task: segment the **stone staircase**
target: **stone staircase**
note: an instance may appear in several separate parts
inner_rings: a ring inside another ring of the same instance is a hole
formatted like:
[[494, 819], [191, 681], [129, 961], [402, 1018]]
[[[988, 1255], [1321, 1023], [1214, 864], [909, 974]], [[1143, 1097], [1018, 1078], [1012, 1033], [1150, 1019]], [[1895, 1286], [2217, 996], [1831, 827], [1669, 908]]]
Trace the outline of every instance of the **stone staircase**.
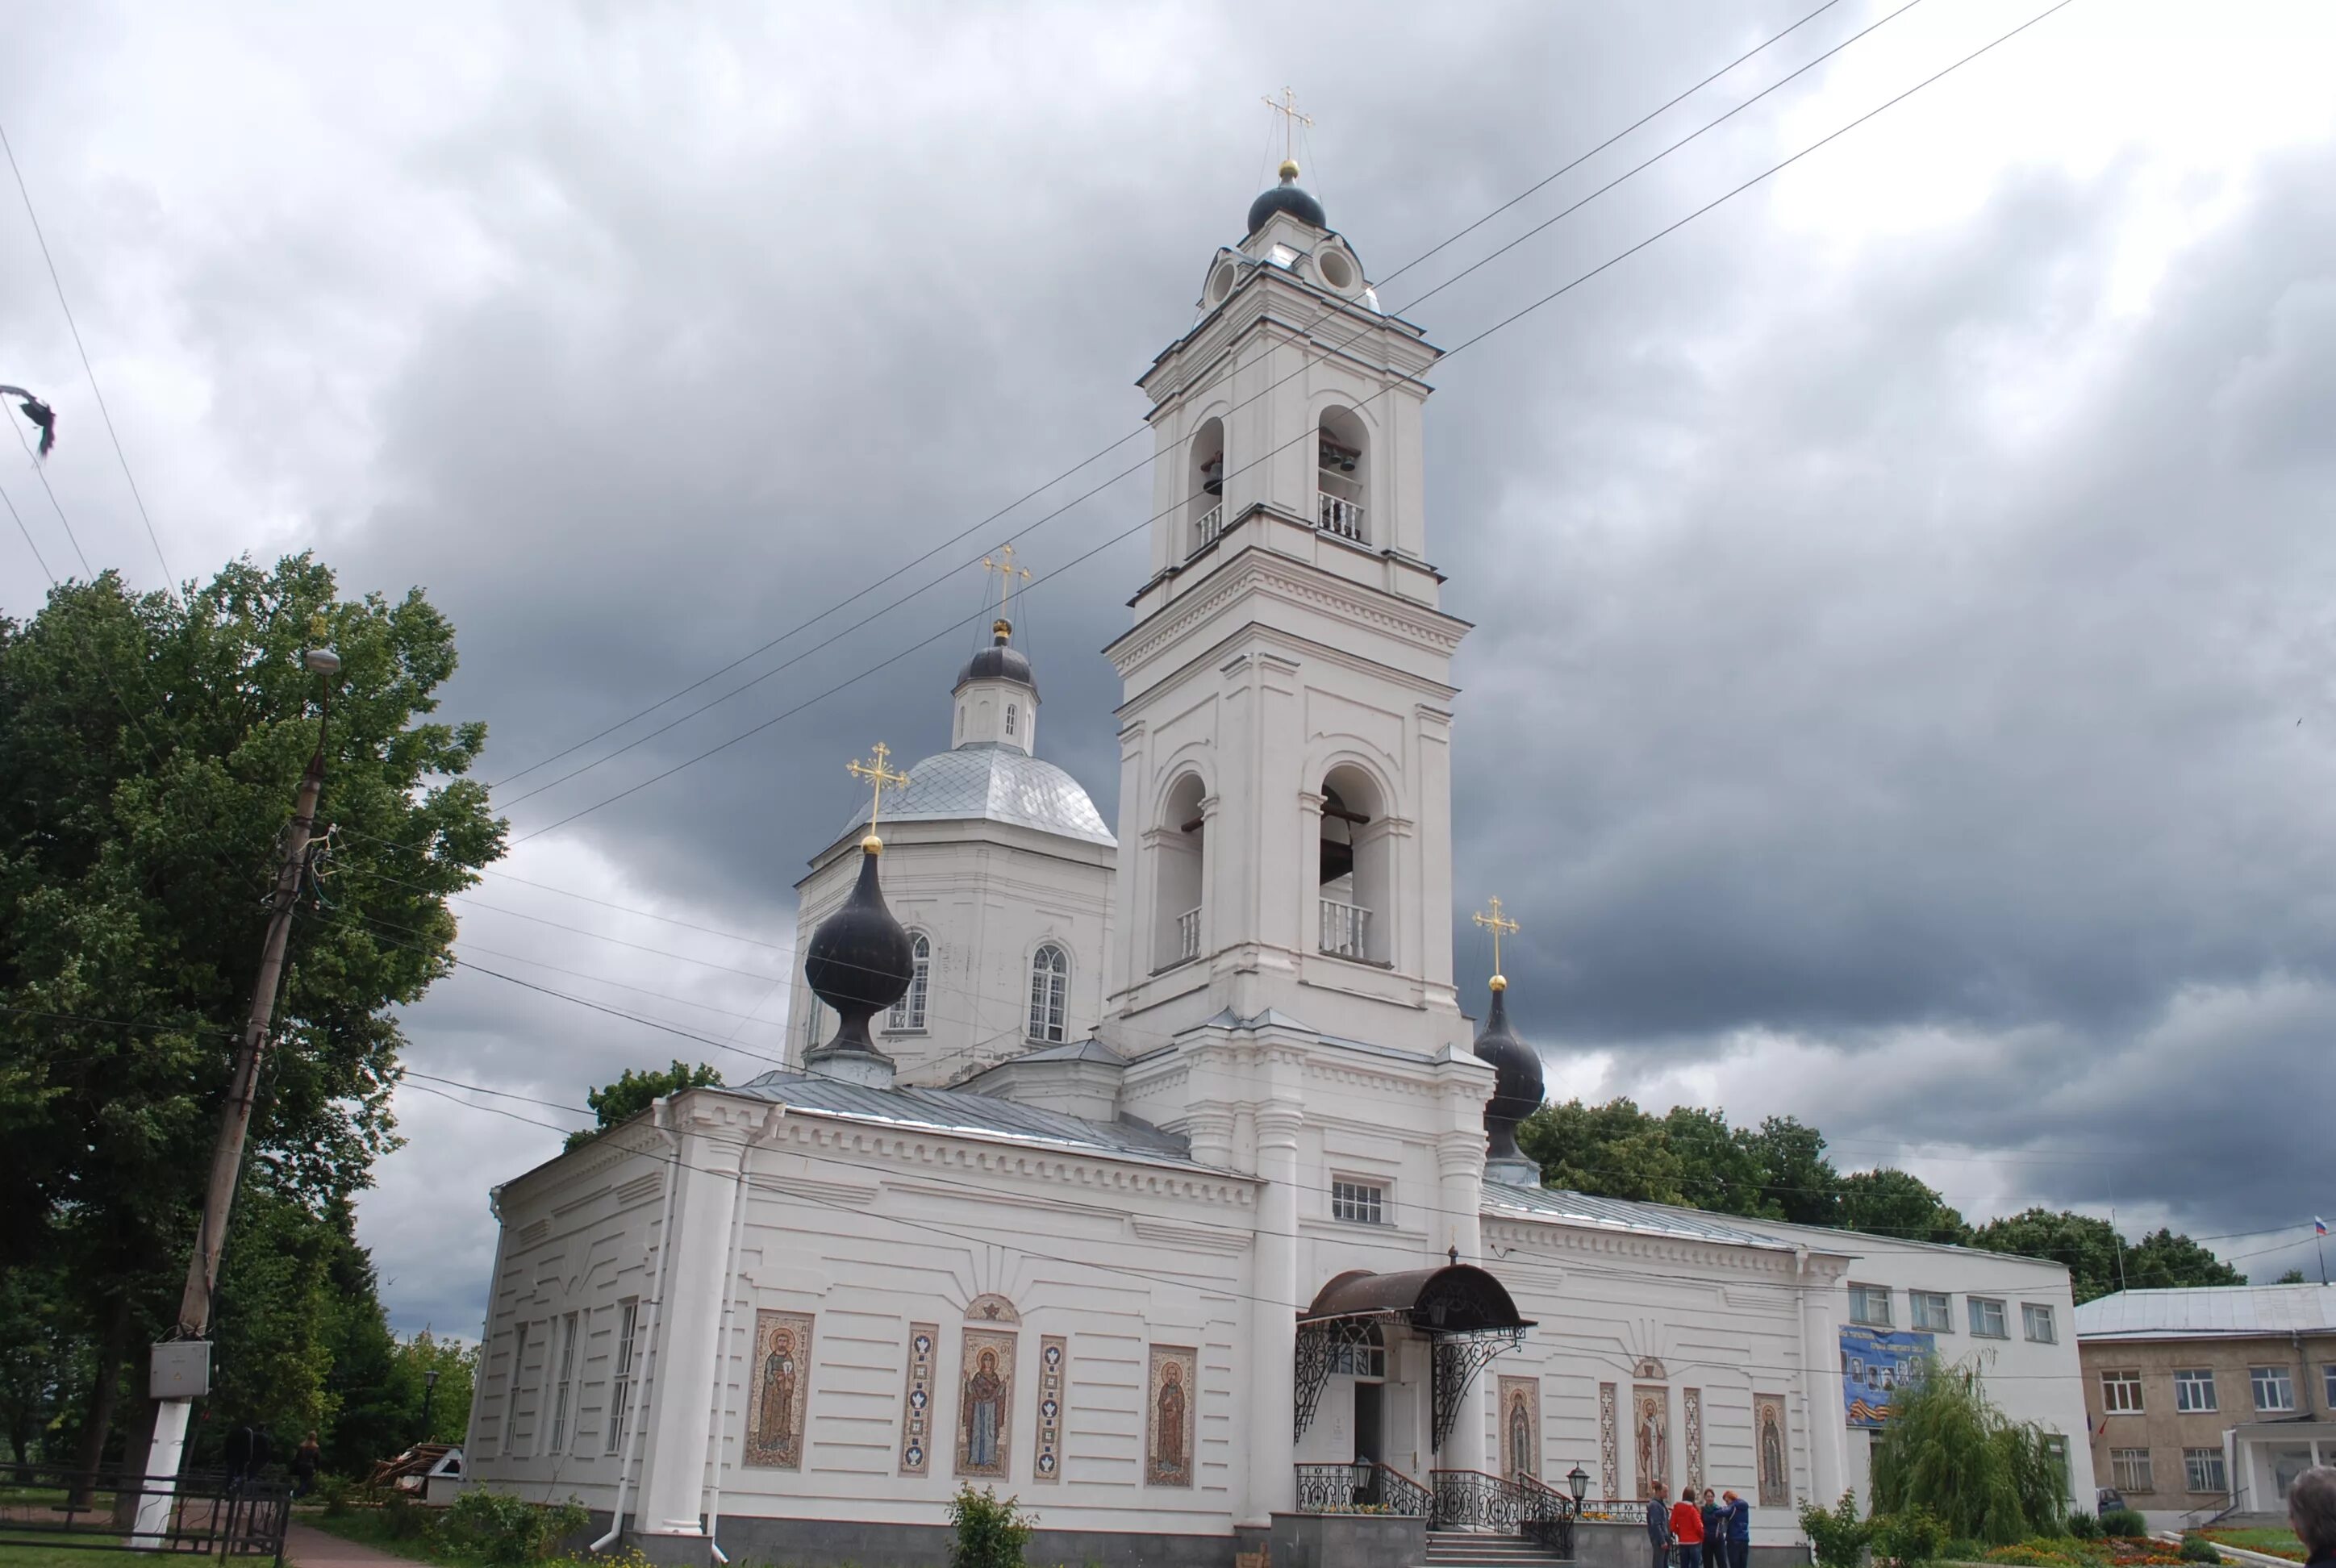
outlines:
[[1430, 1530], [1426, 1536], [1426, 1568], [1562, 1568], [1563, 1560], [1549, 1556], [1543, 1549], [1522, 1536], [1465, 1532]]

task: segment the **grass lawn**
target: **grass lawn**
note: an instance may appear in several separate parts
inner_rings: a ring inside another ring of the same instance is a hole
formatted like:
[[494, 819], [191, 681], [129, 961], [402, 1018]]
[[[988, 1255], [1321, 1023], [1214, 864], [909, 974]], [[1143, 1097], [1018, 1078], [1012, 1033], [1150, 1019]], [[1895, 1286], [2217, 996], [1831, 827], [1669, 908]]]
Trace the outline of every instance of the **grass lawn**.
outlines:
[[159, 1553], [123, 1550], [63, 1548], [30, 1542], [18, 1543], [0, 1536], [0, 1568], [151, 1568]]
[[2302, 1563], [2307, 1558], [2299, 1536], [2285, 1528], [2265, 1527], [2261, 1528], [2209, 1529], [2196, 1532], [2212, 1541], [2240, 1548], [2287, 1558]]

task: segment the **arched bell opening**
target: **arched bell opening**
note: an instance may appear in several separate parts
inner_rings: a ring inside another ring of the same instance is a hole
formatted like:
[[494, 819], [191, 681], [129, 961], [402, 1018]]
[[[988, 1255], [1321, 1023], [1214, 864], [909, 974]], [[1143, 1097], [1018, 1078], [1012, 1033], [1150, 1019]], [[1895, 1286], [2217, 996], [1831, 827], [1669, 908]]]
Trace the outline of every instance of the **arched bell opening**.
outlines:
[[1317, 525], [1320, 530], [1359, 543], [1368, 543], [1368, 436], [1362, 420], [1351, 408], [1333, 407], [1323, 411], [1318, 427]]
[[1319, 840], [1316, 860], [1319, 950], [1337, 956], [1381, 964], [1392, 963], [1390, 908], [1392, 842], [1387, 829], [1387, 812], [1383, 793], [1371, 776], [1352, 766], [1332, 768], [1322, 783]]
[[1201, 951], [1205, 837], [1204, 787], [1198, 774], [1186, 774], [1170, 789], [1153, 843], [1155, 899], [1153, 969], [1163, 969], [1198, 958]]
[[1185, 480], [1186, 506], [1189, 521], [1188, 552], [1196, 551], [1214, 540], [1222, 530], [1224, 521], [1225, 437], [1222, 419], [1212, 417], [1203, 422], [1189, 445]]

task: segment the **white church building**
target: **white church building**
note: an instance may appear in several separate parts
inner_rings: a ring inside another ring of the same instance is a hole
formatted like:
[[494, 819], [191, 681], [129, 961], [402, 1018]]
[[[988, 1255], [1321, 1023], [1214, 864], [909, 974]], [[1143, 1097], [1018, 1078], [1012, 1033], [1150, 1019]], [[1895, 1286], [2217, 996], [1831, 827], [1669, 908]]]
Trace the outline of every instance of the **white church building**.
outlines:
[[[501, 1232], [468, 1447], [472, 1484], [579, 1501], [658, 1560], [920, 1564], [941, 1562], [947, 1502], [967, 1483], [1017, 1496], [1041, 1527], [1032, 1561], [1225, 1567], [1263, 1547], [1277, 1568], [1419, 1563], [1429, 1528], [1524, 1537], [1545, 1555], [1642, 1561], [1638, 1525], [1589, 1524], [1650, 1494], [1710, 1485], [1752, 1502], [1756, 1547], [1799, 1557], [1793, 1505], [1864, 1485], [1864, 1433], [1924, 1349], [1978, 1366], [2011, 1411], [2068, 1436], [2085, 1431], [2066, 1271], [2059, 1266], [1543, 1190], [1511, 1129], [1543, 1097], [1542, 1061], [1510, 1031], [1497, 975], [1482, 1030], [1464, 1014], [1452, 950], [1451, 660], [1468, 626], [1443, 610], [1428, 533], [1422, 418], [1436, 348], [1378, 305], [1358, 256], [1288, 167], [1205, 270], [1196, 321], [1143, 375], [1158, 450], [1149, 573], [1108, 656], [1124, 683], [1116, 833], [1073, 777], [1037, 756], [1038, 681], [1004, 620], [954, 682], [952, 742], [817, 852], [799, 889], [809, 986], [794, 1000], [787, 1067], [735, 1087], [694, 1089], [495, 1190]], [[2057, 1341], [1944, 1337], [1938, 1302], [1961, 1323], [2040, 1306], [2064, 1327]], [[2090, 1497], [2088, 1445], [2068, 1443], [2074, 1495]]]

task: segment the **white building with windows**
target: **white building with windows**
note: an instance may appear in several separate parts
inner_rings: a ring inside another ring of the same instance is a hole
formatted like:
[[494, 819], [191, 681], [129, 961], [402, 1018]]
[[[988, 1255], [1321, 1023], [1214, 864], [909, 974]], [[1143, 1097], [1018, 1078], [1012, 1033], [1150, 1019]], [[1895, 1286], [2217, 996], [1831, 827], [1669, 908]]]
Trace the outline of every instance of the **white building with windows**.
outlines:
[[916, 764], [869, 835], [856, 819], [798, 883], [810, 992], [796, 999], [789, 1066], [735, 1087], [692, 1089], [496, 1190], [501, 1233], [468, 1449], [474, 1482], [582, 1501], [656, 1557], [890, 1564], [938, 1561], [948, 1500], [961, 1485], [993, 1485], [1037, 1513], [1036, 1559], [1231, 1568], [1236, 1549], [1377, 1568], [1419, 1562], [1429, 1526], [1527, 1536], [1547, 1553], [1643, 1550], [1636, 1523], [1590, 1524], [1686, 1485], [1733, 1487], [1753, 1503], [1755, 1553], [1801, 1562], [1793, 1505], [1862, 1477], [1854, 1422], [1907, 1372], [1907, 1350], [1852, 1314], [1989, 1311], [1985, 1368], [2057, 1431], [2078, 1429], [2073, 1346], [2018, 1334], [2028, 1308], [2067, 1316], [2063, 1270], [1541, 1189], [1512, 1132], [1543, 1093], [1540, 1058], [1508, 1029], [1500, 976], [1481, 1032], [1463, 1012], [1452, 944], [1451, 659], [1468, 626], [1445, 610], [1430, 550], [1422, 424], [1436, 348], [1378, 306], [1359, 258], [1288, 167], [1205, 270], [1196, 321], [1143, 375], [1159, 457], [1149, 564], [1128, 630], [1104, 650], [1122, 678], [1117, 834], [1076, 782], [1036, 755], [1037, 679], [1004, 623], [956, 680], [952, 749]]

